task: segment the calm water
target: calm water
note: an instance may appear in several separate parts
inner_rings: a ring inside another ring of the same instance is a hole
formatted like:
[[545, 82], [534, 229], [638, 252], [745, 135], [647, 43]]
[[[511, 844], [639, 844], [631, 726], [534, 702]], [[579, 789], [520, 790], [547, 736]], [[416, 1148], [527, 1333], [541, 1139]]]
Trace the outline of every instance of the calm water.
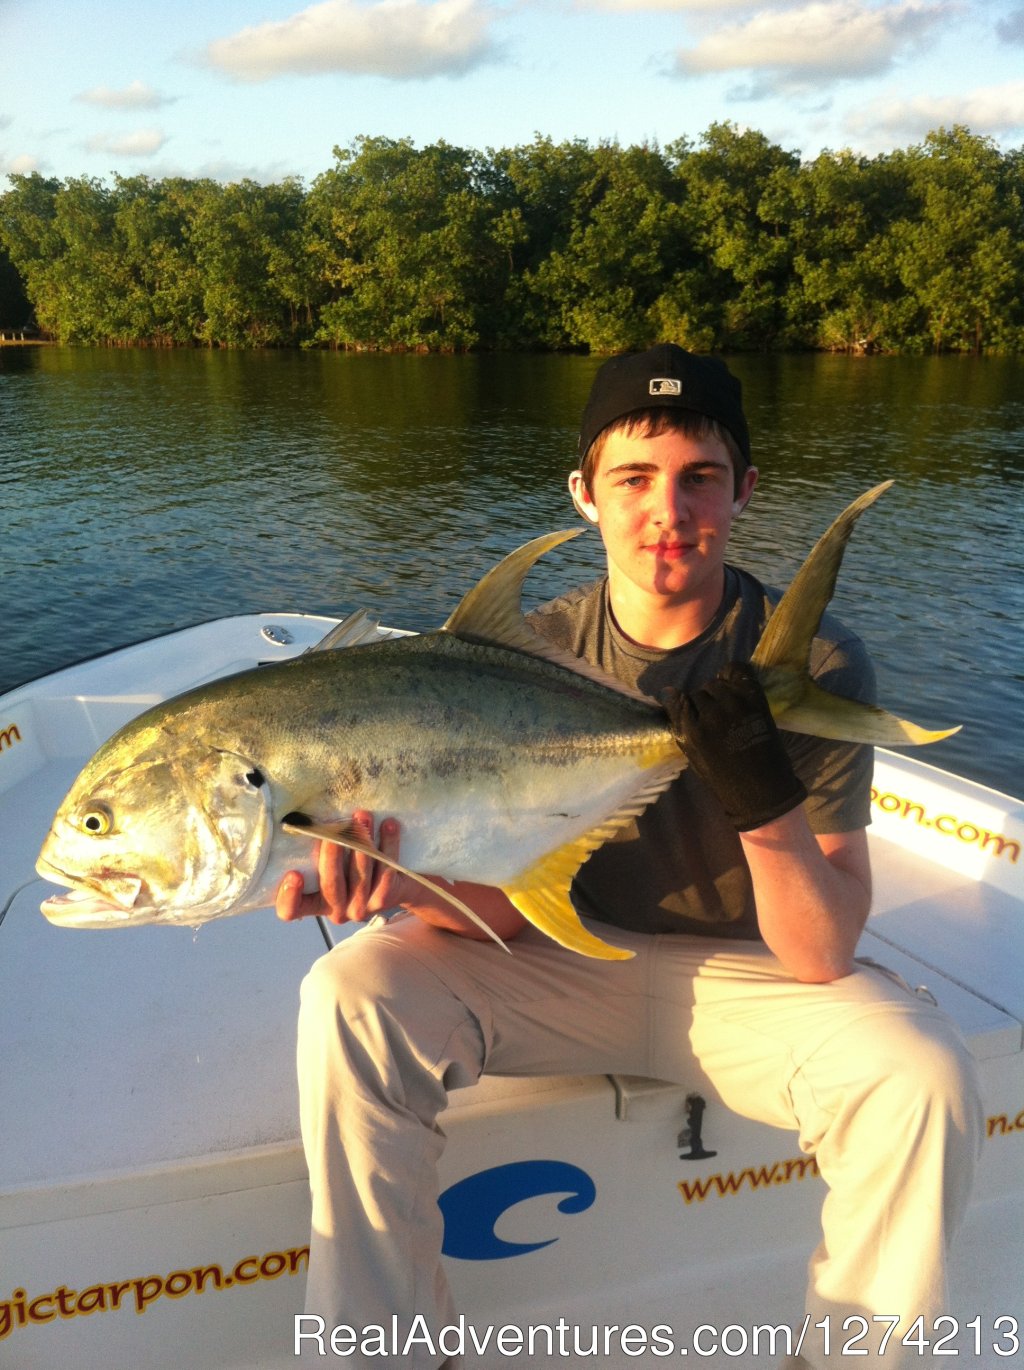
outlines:
[[[483, 570], [528, 536], [576, 522], [564, 490], [580, 412], [597, 360], [559, 357], [477, 358], [350, 356], [314, 353], [129, 352], [0, 348], [0, 475], [4, 622], [0, 690], [101, 650], [221, 614], [260, 609], [340, 612], [364, 605], [387, 622], [423, 629], [440, 623]], [[734, 556], [770, 583], [786, 584], [814, 540], [853, 495], [890, 476], [899, 482], [862, 520], [847, 555], [835, 604], [876, 655], [883, 702], [931, 726], [963, 720], [964, 733], [932, 750], [931, 760], [1012, 792], [1024, 792], [1024, 659], [1024, 361], [996, 358], [738, 357], [762, 484], [734, 536]], [[545, 561], [529, 579], [530, 603], [597, 572], [600, 546], [592, 532]]]

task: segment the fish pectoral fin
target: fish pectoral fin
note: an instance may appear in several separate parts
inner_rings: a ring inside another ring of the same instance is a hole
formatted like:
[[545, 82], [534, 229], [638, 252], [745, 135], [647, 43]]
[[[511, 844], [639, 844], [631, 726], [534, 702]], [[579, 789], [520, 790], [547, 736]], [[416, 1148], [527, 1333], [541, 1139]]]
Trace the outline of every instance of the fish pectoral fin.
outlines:
[[382, 852], [364, 837], [363, 829], [348, 820], [336, 821], [319, 821], [302, 814], [290, 814], [282, 822], [282, 830], [293, 835], [315, 838], [364, 854], [427, 887], [466, 917], [510, 955], [510, 950], [504, 942], [482, 918], [448, 889], [426, 876], [410, 869]]
[[[960, 727], [932, 731], [906, 720], [901, 719], [879, 707], [833, 695], [807, 680], [794, 700], [773, 713], [777, 725], [783, 729], [836, 740], [887, 746], [926, 745], [950, 736], [959, 731]], [[770, 700], [772, 692], [770, 684], [765, 690]]]
[[570, 884], [579, 866], [592, 852], [596, 844], [589, 834], [548, 854], [513, 881], [502, 885], [502, 889], [511, 902], [528, 921], [559, 944], [577, 953], [597, 959], [622, 960], [633, 958], [634, 952], [612, 946], [591, 934], [583, 925], [569, 897]]

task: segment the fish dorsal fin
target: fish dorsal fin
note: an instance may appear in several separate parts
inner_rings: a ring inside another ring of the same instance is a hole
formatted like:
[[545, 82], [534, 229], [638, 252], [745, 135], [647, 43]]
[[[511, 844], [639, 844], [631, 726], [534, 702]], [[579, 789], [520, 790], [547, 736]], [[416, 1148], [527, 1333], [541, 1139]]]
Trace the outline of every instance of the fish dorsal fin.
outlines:
[[519, 547], [490, 570], [466, 595], [440, 630], [465, 640], [510, 648], [556, 664], [628, 698], [651, 705], [652, 701], [641, 692], [610, 676], [593, 664], [559, 647], [532, 630], [522, 614], [521, 605], [522, 586], [528, 572], [540, 557], [562, 543], [580, 535], [586, 529], [571, 529], [543, 535]]
[[527, 573], [540, 557], [553, 548], [579, 535], [583, 529], [571, 529], [543, 535], [524, 544], [502, 559], [467, 593], [442, 627], [442, 631], [461, 637], [533, 652], [540, 640], [526, 624], [521, 611], [522, 587]]
[[282, 830], [293, 835], [315, 838], [367, 855], [416, 881], [438, 895], [462, 914], [507, 952], [508, 948], [499, 936], [470, 908], [449, 890], [427, 877], [410, 869], [382, 852], [366, 840], [362, 829], [349, 820], [333, 821], [319, 821], [302, 814], [287, 814], [282, 821]]
[[663, 761], [648, 778], [645, 787], [611, 816], [580, 837], [549, 853], [502, 887], [510, 902], [538, 929], [566, 948], [597, 959], [622, 960], [631, 958], [633, 953], [613, 946], [594, 936], [583, 926], [569, 896], [572, 881], [578, 870], [594, 851], [646, 808], [676, 777], [686, 763], [674, 743], [666, 744]]
[[367, 610], [359, 609], [351, 613], [311, 647], [306, 652], [321, 652], [381, 641], [379, 630], [379, 621], [371, 616]]

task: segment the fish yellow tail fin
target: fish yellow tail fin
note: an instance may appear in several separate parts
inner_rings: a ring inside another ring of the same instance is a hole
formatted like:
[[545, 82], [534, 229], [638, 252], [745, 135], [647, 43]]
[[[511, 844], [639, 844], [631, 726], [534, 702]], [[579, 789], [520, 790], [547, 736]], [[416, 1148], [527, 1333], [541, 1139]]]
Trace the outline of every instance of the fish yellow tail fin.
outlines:
[[870, 489], [850, 504], [819, 540], [776, 607], [751, 658], [779, 728], [839, 740], [885, 745], [921, 745], [934, 742], [958, 732], [960, 727], [930, 731], [874, 706], [836, 696], [816, 686], [809, 676], [810, 649], [823, 613], [832, 597], [845, 548], [858, 517], [894, 483], [890, 480]]

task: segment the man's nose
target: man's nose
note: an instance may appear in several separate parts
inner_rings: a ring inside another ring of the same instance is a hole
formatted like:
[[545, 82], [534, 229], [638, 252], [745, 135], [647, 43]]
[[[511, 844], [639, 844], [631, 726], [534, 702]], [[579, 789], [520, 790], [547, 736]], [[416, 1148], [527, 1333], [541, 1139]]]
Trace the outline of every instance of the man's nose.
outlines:
[[655, 518], [659, 525], [671, 527], [685, 522], [689, 515], [689, 505], [687, 495], [683, 488], [676, 482], [666, 482], [658, 487], [655, 512]]

